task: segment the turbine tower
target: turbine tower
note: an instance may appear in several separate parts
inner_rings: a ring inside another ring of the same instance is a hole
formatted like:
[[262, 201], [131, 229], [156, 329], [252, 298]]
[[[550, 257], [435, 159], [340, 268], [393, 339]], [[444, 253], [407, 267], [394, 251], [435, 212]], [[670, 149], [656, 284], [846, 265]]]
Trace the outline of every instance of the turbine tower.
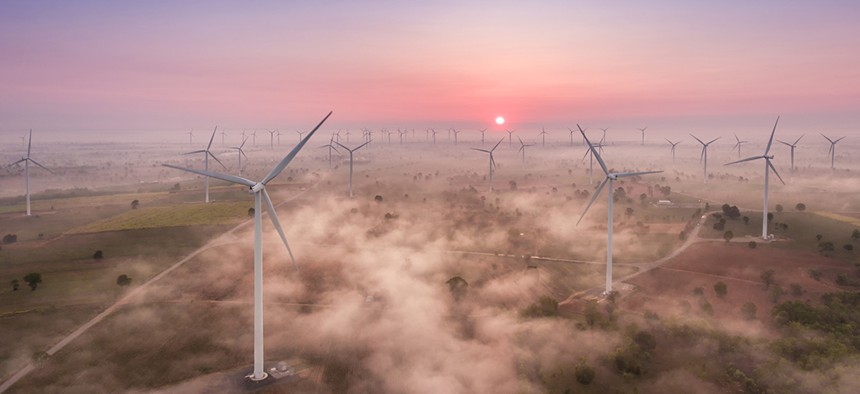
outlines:
[[289, 164], [299, 151], [327, 119], [331, 115], [331, 111], [317, 126], [277, 165], [261, 181], [257, 182], [237, 176], [196, 170], [164, 164], [165, 166], [206, 176], [210, 176], [222, 180], [247, 186], [254, 197], [255, 202], [254, 221], [254, 367], [253, 374], [248, 376], [251, 380], [260, 381], [266, 379], [268, 375], [264, 370], [263, 323], [263, 274], [262, 228], [261, 209], [264, 202], [270, 218], [281, 239], [285, 245], [296, 270], [298, 270], [298, 266], [289, 247], [287, 240], [279, 221], [273, 204], [265, 188], [268, 183], [282, 172], [285, 167]]
[[459, 133], [463, 130], [452, 129], [454, 128], [451, 129], [454, 134], [454, 138], [455, 144], [456, 146], [458, 143], [458, 137]]
[[193, 134], [193, 130], [187, 133], [189, 136], [189, 145], [193, 144], [192, 143]]
[[743, 141], [739, 139], [739, 138], [735, 133], [734, 136], [735, 137], [737, 142], [733, 147], [734, 148], [732, 149], [737, 148], [738, 154], [738, 158], [742, 157], [741, 156], [741, 148], [742, 144], [748, 143], [750, 141]]
[[238, 170], [241, 175], [242, 171], [241, 160], [242, 156], [245, 156], [246, 159], [248, 159], [247, 155], [245, 153], [242, 148], [245, 144], [246, 143], [248, 138], [244, 137], [241, 145], [237, 147], [233, 147], [230, 149], [234, 149], [238, 151]]
[[269, 129], [265, 130], [269, 133], [270, 133], [270, 148], [274, 149], [274, 142], [275, 132], [276, 134], [277, 130], [267, 130]]
[[544, 127], [542, 127], [542, 129], [541, 133], [538, 134], [542, 136], [542, 147], [545, 147], [545, 135], [549, 134], [546, 132]]
[[350, 159], [349, 176], [349, 197], [352, 198], [353, 196], [353, 157], [354, 157], [353, 153], [371, 142], [370, 139], [362, 144], [355, 148], [351, 149], [337, 142], [334, 142], [349, 152]]
[[675, 158], [676, 146], [682, 141], [674, 142], [671, 141], [667, 139], [666, 140], [671, 146], [671, 150], [673, 161], [674, 164], [675, 162]]
[[785, 184], [781, 177], [772, 163], [773, 155], [767, 156], [772, 145], [775, 132], [779, 119], [779, 117], [777, 117], [769, 140], [763, 155], [750, 157], [740, 160], [728, 163], [725, 165], [729, 165], [753, 160], [764, 159], [765, 163], [764, 188], [763, 210], [762, 229], [762, 238], [767, 241], [769, 237], [767, 232], [768, 228], [768, 198], [769, 176], [769, 170], [773, 170], [775, 174], [783, 184]]
[[23, 162], [24, 164], [25, 186], [26, 214], [26, 216], [31, 216], [31, 204], [30, 200], [29, 177], [29, 166], [30, 162], [54, 175], [53, 172], [33, 159], [31, 158], [32, 136], [32, 128], [29, 132], [27, 147], [27, 156], [9, 165], [16, 165]]
[[608, 217], [607, 240], [607, 254], [606, 281], [604, 295], [610, 295], [612, 292], [612, 261], [613, 207], [613, 182], [619, 178], [636, 176], [648, 174], [660, 173], [663, 171], [653, 171], [635, 172], [613, 173], [609, 171], [606, 165], [594, 147], [586, 137], [584, 131], [580, 128], [581, 133], [585, 139], [593, 156], [595, 156], [601, 168], [606, 176], [603, 181], [599, 184], [590, 201], [581, 216], [577, 224], [579, 224], [594, 202], [601, 192], [604, 186], [608, 183], [609, 187], [608, 198]]
[[645, 132], [648, 127], [647, 126], [643, 128], [638, 128], [639, 131], [640, 129], [641, 135], [641, 145], [644, 145]]
[[332, 134], [331, 139], [328, 143], [320, 147], [321, 148], [328, 148], [328, 168], [331, 169], [331, 151], [333, 150], [339, 154], [341, 153], [332, 144], [335, 144], [334, 140], [334, 136]]
[[704, 173], [704, 183], [707, 183], [708, 178], [707, 167], [707, 154], [708, 146], [712, 143], [716, 141], [722, 137], [718, 137], [706, 143], [694, 135], [690, 134], [693, 138], [697, 140], [703, 146], [702, 151], [700, 157], [700, 163], [703, 159], [704, 165], [703, 169]]
[[484, 152], [489, 154], [489, 174], [488, 176], [489, 192], [493, 192], [492, 183], [493, 175], [495, 167], [496, 167], [493, 155], [494, 150], [496, 149], [503, 140], [503, 137], [493, 148], [489, 150], [478, 148], [471, 148], [471, 149]]
[[792, 144], [779, 140], [777, 141], [779, 142], [790, 147], [791, 165], [791, 171], [796, 171], [795, 163], [794, 162], [796, 144], [802, 139], [804, 135], [802, 135]]
[[533, 144], [524, 144], [524, 142], [518, 137], [519, 143], [520, 141], [521, 146], [519, 150], [520, 151], [522, 152], [522, 161], [524, 168], [525, 166], [525, 148], [529, 146], [533, 146]]
[[512, 134], [517, 130], [506, 130], [508, 129], [504, 130], [509, 134], [509, 148], [513, 147], [512, 146]]
[[478, 130], [481, 134], [481, 144], [483, 147], [485, 140], [485, 132], [487, 131], [486, 127], [485, 129]]
[[[582, 161], [584, 161], [586, 156], [589, 156], [590, 165], [589, 166], [589, 184], [593, 184], [593, 167], [594, 157], [591, 151], [591, 149], [587, 149], [586, 153], [583, 156]], [[602, 143], [603, 139], [601, 139], [601, 142], [593, 145], [598, 148], [600, 152], [603, 152], [603, 145]], [[580, 129], [580, 130], [584, 132], [584, 129]]]
[[834, 140], [828, 137], [821, 133], [820, 134], [831, 144], [828, 153], [831, 157], [831, 170], [835, 169], [835, 147], [838, 142], [845, 138], [844, 136], [838, 139]]
[[[226, 169], [226, 166], [210, 151], [214, 138], [215, 134], [217, 130], [217, 125], [213, 131], [213, 132], [208, 145], [206, 149], [200, 150], [184, 153], [186, 155], [200, 153], [204, 153], [204, 170], [208, 172], [208, 160], [210, 156], [217, 162], [220, 164]], [[210, 203], [209, 194], [209, 178], [208, 176], [204, 178], [205, 186], [205, 203]]]

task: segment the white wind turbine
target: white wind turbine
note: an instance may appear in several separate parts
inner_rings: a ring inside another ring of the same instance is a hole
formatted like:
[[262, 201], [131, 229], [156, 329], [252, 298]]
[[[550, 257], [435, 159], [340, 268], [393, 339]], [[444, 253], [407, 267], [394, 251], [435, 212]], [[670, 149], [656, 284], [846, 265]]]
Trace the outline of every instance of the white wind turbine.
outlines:
[[774, 157], [773, 155], [767, 156], [772, 145], [775, 132], [779, 120], [778, 116], [769, 140], [763, 155], [755, 156], [732, 162], [725, 164], [728, 165], [760, 159], [764, 159], [765, 163], [764, 188], [762, 233], [762, 238], [765, 240], [769, 239], [767, 232], [768, 226], [768, 198], [769, 176], [769, 170], [773, 170], [775, 174], [783, 184], [785, 184], [781, 177], [776, 170], [771, 161]]
[[706, 143], [694, 135], [690, 134], [693, 138], [697, 140], [703, 146], [702, 151], [700, 157], [701, 162], [703, 159], [704, 165], [703, 169], [704, 173], [704, 183], [707, 183], [708, 179], [707, 166], [707, 154], [708, 146], [712, 143], [716, 141], [722, 137], [718, 137]]
[[580, 127], [580, 131], [589, 147], [592, 154], [597, 160], [599, 164], [606, 176], [594, 192], [589, 203], [583, 212], [577, 224], [578, 225], [601, 192], [604, 186], [608, 183], [609, 187], [608, 202], [608, 217], [607, 240], [607, 256], [606, 277], [605, 290], [604, 295], [610, 295], [612, 292], [612, 250], [613, 218], [613, 182], [619, 178], [626, 177], [630, 177], [648, 174], [660, 173], [663, 171], [655, 171], [633, 172], [617, 173], [609, 172], [609, 170], [595, 148], [586, 137], [584, 132]]
[[233, 147], [230, 149], [234, 149], [238, 151], [238, 168], [240, 175], [242, 172], [241, 159], [244, 155], [246, 159], [248, 159], [247, 155], [245, 153], [242, 148], [244, 148], [243, 147], [247, 141], [247, 137], [244, 137], [241, 145], [237, 147]]
[[493, 148], [489, 150], [478, 148], [471, 148], [471, 149], [484, 152], [489, 154], [489, 174], [488, 176], [489, 192], [492, 192], [493, 188], [492, 187], [492, 182], [494, 170], [496, 166], [493, 155], [493, 152], [499, 145], [503, 140], [503, 137]]
[[298, 134], [299, 138], [299, 144], [302, 140], [304, 132], [300, 131], [294, 131]]
[[459, 144], [458, 143], [458, 136], [459, 134], [462, 130], [453, 129], [452, 127], [451, 131], [454, 133], [454, 137], [455, 145]]
[[193, 142], [192, 143], [193, 134], [193, 130], [187, 133], [189, 136], [189, 144], [190, 146]]
[[481, 145], [483, 146], [485, 142], [485, 132], [487, 131], [486, 127], [485, 129], [478, 130], [481, 134]]
[[[594, 157], [590, 148], [589, 148], [583, 156], [582, 161], [586, 158], [584, 157], [589, 156], [590, 165], [589, 166], [589, 184], [593, 184], [593, 169]], [[598, 148], [600, 152], [603, 152], [603, 142], [605, 138], [605, 132], [604, 135], [600, 142], [594, 145], [594, 146]], [[585, 129], [580, 129], [581, 132], [584, 132]], [[582, 140], [587, 141], [585, 138]]]
[[737, 135], [733, 133], [735, 138], [736, 138], [737, 143], [733, 146], [733, 150], [735, 148], [737, 148], [738, 154], [738, 158], [742, 157], [741, 156], [741, 146], [746, 143], [750, 142], [748, 141], [741, 141]]
[[643, 128], [638, 128], [639, 131], [640, 129], [641, 135], [641, 145], [644, 145], [645, 133], [645, 132], [648, 127], [647, 126]]
[[400, 145], [402, 145], [404, 140], [404, 135], [408, 135], [408, 129], [405, 129], [401, 132], [398, 128], [398, 132], [400, 140]]
[[329, 143], [320, 147], [321, 148], [328, 148], [329, 164], [330, 170], [332, 167], [332, 150], [339, 153], [335, 147], [332, 144], [337, 142], [334, 142], [334, 134], [331, 138]]
[[337, 142], [334, 142], [349, 152], [350, 161], [349, 172], [349, 197], [352, 198], [353, 196], [353, 157], [354, 157], [353, 153], [371, 142], [372, 141], [368, 140], [355, 148], [351, 149]]
[[[213, 131], [213, 132], [208, 145], [206, 149], [200, 150], [184, 153], [186, 155], [200, 153], [204, 153], [204, 170], [208, 172], [208, 160], [210, 156], [217, 162], [220, 164], [226, 169], [226, 166], [210, 151], [214, 138], [215, 134], [217, 130], [217, 125]], [[205, 187], [205, 203], [209, 203], [209, 177], [204, 177]]]
[[277, 130], [267, 130], [269, 129], [265, 130], [269, 133], [270, 133], [270, 148], [274, 149], [274, 139], [275, 135], [277, 132]]
[[190, 169], [166, 164], [164, 166], [215, 178], [249, 187], [249, 191], [254, 195], [255, 202], [254, 221], [254, 367], [253, 374], [248, 377], [255, 381], [261, 381], [269, 377], [264, 370], [263, 323], [263, 273], [262, 228], [261, 209], [264, 202], [270, 218], [281, 239], [285, 245], [296, 270], [299, 269], [289, 246], [285, 235], [279, 221], [273, 204], [265, 188], [268, 182], [278, 176], [297, 154], [300, 150], [331, 114], [330, 112], [323, 120], [277, 165], [261, 181], [257, 182], [237, 176]]
[[529, 146], [533, 146], [533, 144], [524, 144], [524, 142], [518, 137], [519, 143], [520, 141], [521, 146], [519, 150], [520, 151], [522, 152], [522, 161], [524, 168], [525, 166], [525, 148]]
[[793, 143], [789, 143], [779, 140], [777, 141], [779, 142], [790, 147], [791, 165], [791, 171], [795, 171], [796, 169], [794, 160], [795, 154], [795, 149], [798, 142], [802, 139], [804, 135], [802, 135]]
[[504, 130], [509, 134], [509, 148], [513, 147], [512, 146], [512, 134], [517, 130], [506, 130], [508, 129]]
[[671, 146], [671, 151], [673, 160], [673, 164], [675, 162], [675, 158], [676, 146], [681, 143], [681, 141], [675, 142], [669, 141], [671, 140], [666, 139], [666, 140]]
[[25, 186], [26, 214], [26, 216], [31, 216], [31, 208], [29, 184], [29, 163], [33, 162], [32, 163], [45, 170], [52, 174], [53, 172], [33, 159], [31, 158], [32, 136], [32, 130], [30, 130], [29, 133], [27, 145], [27, 156], [9, 165], [17, 165], [23, 162], [24, 164]]
[[550, 133], [548, 133], [546, 132], [544, 127], [542, 127], [542, 129], [541, 133], [538, 134], [542, 136], [542, 147], [545, 147], [545, 136]]
[[831, 144], [828, 153], [831, 157], [831, 169], [835, 169], [835, 147], [838, 142], [845, 138], [844, 136], [838, 139], [834, 140], [828, 137], [821, 133], [820, 134]]

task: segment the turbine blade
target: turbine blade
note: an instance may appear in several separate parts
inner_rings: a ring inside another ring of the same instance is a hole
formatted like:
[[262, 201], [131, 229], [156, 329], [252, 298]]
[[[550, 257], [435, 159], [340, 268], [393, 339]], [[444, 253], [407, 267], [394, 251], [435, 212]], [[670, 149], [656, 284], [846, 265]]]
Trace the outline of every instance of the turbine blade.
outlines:
[[691, 136], [703, 145], [705, 145], [705, 143], [700, 139], [694, 135], [690, 134]]
[[184, 155], [188, 155], [192, 154], [203, 153], [208, 152], [205, 150], [199, 150], [190, 152], [182, 153]]
[[714, 142], [720, 139], [722, 137], [718, 137], [708, 142], [707, 145], [709, 145]]
[[602, 169], [607, 176], [609, 173], [607, 167], [585, 134], [581, 128], [578, 123], [577, 125], [583, 137], [587, 143], [593, 155], [597, 160]]
[[582, 161], [584, 162], [584, 159], [589, 155], [587, 154], [591, 153], [591, 150], [590, 149], [587, 149], [581, 160]]
[[350, 149], [345, 146], [337, 141], [335, 141], [335, 143], [342, 147], [344, 149], [348, 151], [350, 151]]
[[844, 136], [834, 141], [834, 144], [837, 143], [843, 139], [847, 137], [845, 137]]
[[265, 178], [260, 182], [264, 185], [276, 177], [288, 165], [301, 149], [313, 135], [331, 115], [333, 111], [330, 111], [307, 136], [303, 138], [299, 144], [286, 156], [282, 160], [277, 166], [273, 168]]
[[503, 140], [503, 138], [498, 142], [497, 143], [490, 151], [494, 151], [501, 143]]
[[765, 158], [764, 156], [752, 156], [754, 157], [750, 157], [743, 159], [724, 164], [726, 165], [729, 165], [738, 163], [750, 161], [758, 159]]
[[777, 127], [780, 117], [778, 116], [775, 123], [768, 143], [764, 154], [766, 156], [770, 149], [771, 148], [774, 137], [775, 131]]
[[654, 171], [634, 172], [619, 173], [613, 174], [617, 177], [626, 177], [642, 175], [649, 174], [661, 173], [665, 171], [659, 170], [658, 171]]
[[33, 159], [29, 158], [26, 159], [28, 160], [36, 165], [49, 172], [53, 174], [54, 174], [54, 172], [39, 163]]
[[821, 135], [826, 139], [832, 144], [835, 142], [828, 137], [824, 135], [822, 134], [824, 133], [818, 133]]
[[702, 162], [704, 157], [707, 146], [705, 145], [703, 145], [703, 148], [700, 155], [700, 163]]
[[784, 186], [785, 184], [785, 183], [779, 174], [775, 167], [770, 160], [771, 159], [766, 159], [767, 165], [770, 167], [781, 182]]
[[601, 182], [593, 194], [591, 199], [589, 203], [586, 207], [581, 216], [577, 222], [577, 226], [579, 224], [594, 202], [600, 194], [605, 185], [609, 179], [608, 177], [605, 177], [603, 181], [601, 181]]
[[210, 149], [212, 144], [214, 140], [214, 136], [215, 136], [217, 129], [217, 125], [213, 131], [212, 135], [210, 138], [209, 144], [207, 146], [207, 150]]
[[207, 151], [208, 156], [209, 155], [225, 169], [227, 169], [227, 167], [212, 153]]
[[30, 129], [29, 134], [28, 141], [27, 158], [29, 158], [31, 153], [32, 135], [32, 129]]
[[794, 145], [796, 145], [804, 136], [805, 135], [801, 135], [795, 142]]
[[353, 151], [355, 151], [363, 147], [373, 141], [372, 139], [364, 143], [353, 149]]
[[162, 164], [162, 166], [168, 167], [188, 172], [195, 173], [201, 175], [207, 176], [218, 179], [247, 186], [252, 187], [256, 185], [256, 183], [252, 181], [245, 178], [240, 177], [227, 174], [223, 174], [212, 172], [181, 167], [168, 164]]
[[296, 271], [300, 271], [299, 267], [295, 259], [282, 228], [276, 212], [272, 202], [265, 188], [263, 188], [262, 192], [266, 207], [269, 217], [287, 249], [289, 255], [295, 267]]
[[239, 150], [240, 149], [244, 146], [248, 139], [246, 136], [243, 140], [242, 144], [239, 146]]

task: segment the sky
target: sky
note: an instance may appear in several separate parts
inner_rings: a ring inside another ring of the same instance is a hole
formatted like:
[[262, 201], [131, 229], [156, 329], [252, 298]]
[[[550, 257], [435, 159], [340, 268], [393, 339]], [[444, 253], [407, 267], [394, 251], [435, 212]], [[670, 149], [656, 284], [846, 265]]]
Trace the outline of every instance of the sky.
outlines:
[[[753, 127], [766, 130], [778, 114], [790, 127], [853, 132], [860, 121], [860, 3], [849, 1], [611, 1], [480, 1], [399, 2], [395, 1], [205, 1], [5, 1], [0, 2], [0, 132], [17, 135], [30, 128], [71, 135], [77, 132], [142, 133], [153, 130], [269, 128], [308, 129], [332, 109], [331, 127], [466, 127], [485, 128], [594, 125], [698, 130]], [[495, 116], [505, 116], [506, 126], [494, 126]]]

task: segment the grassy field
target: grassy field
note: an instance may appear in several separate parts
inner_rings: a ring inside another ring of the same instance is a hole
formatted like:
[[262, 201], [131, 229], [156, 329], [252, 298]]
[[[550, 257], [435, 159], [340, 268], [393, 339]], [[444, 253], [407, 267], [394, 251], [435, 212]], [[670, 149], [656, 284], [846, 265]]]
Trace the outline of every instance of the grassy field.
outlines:
[[166, 206], [146, 207], [134, 210], [130, 210], [110, 218], [69, 230], [65, 234], [75, 234], [169, 227], [237, 223], [247, 218], [249, 202], [215, 202], [207, 204], [185, 204], [174, 206]]

